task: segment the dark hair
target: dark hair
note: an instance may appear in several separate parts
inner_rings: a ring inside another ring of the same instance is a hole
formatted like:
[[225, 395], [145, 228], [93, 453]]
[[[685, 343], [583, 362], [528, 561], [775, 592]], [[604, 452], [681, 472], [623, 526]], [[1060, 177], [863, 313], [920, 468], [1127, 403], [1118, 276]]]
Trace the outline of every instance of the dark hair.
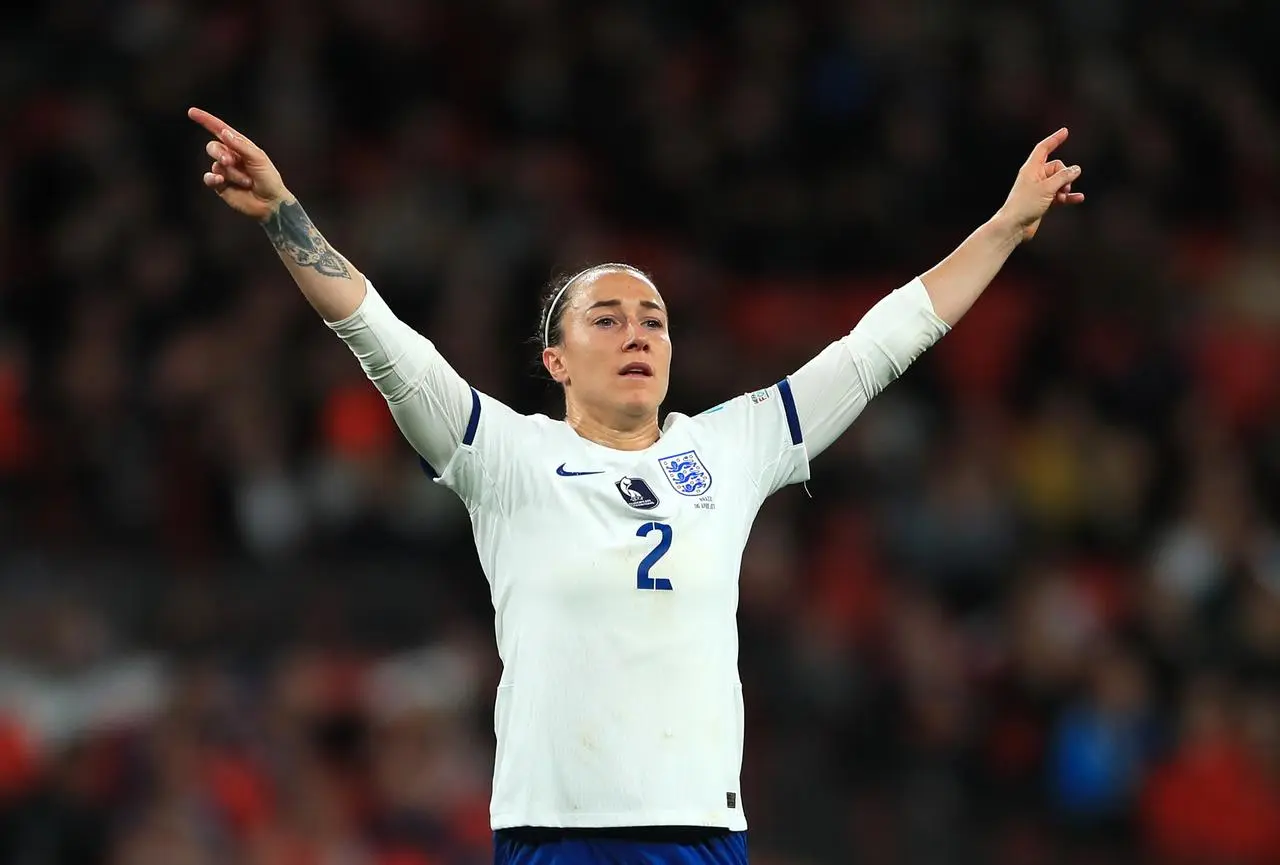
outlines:
[[563, 325], [565, 309], [570, 305], [572, 299], [561, 296], [571, 294], [568, 290], [570, 283], [576, 279], [579, 273], [565, 273], [553, 278], [546, 284], [541, 298], [537, 332], [534, 338], [540, 350], [558, 344], [563, 340]]

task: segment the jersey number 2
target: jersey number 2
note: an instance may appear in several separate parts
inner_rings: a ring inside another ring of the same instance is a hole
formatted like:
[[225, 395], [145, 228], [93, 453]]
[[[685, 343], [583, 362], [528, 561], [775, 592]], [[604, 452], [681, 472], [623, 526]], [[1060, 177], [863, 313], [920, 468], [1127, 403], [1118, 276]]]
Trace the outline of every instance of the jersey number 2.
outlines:
[[655, 579], [649, 576], [651, 568], [669, 551], [672, 540], [672, 528], [667, 524], [655, 522], [649, 522], [640, 526], [636, 535], [642, 538], [655, 531], [659, 532], [661, 536], [657, 546], [647, 554], [639, 564], [637, 572], [637, 589], [644, 590], [672, 590], [672, 585], [669, 579], [660, 577]]

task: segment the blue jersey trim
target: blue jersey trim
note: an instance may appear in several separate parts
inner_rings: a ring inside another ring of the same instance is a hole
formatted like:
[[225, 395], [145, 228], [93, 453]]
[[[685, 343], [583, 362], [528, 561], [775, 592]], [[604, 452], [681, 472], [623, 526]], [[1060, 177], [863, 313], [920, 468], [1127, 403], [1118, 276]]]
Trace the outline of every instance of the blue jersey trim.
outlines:
[[[472, 401], [472, 409], [468, 424], [461, 441], [462, 445], [472, 445], [478, 428], [481, 405], [479, 394], [475, 389], [471, 387]], [[425, 458], [419, 456], [419, 463], [425, 474], [433, 480], [439, 477], [439, 473], [434, 468]]]
[[797, 446], [803, 442], [802, 432], [789, 380], [784, 378], [777, 385], [784, 407], [792, 444]]
[[480, 416], [481, 404], [480, 398], [478, 392], [473, 388], [471, 388], [472, 400], [472, 410], [468, 424], [463, 436], [461, 444], [468, 446], [472, 445], [476, 434]]

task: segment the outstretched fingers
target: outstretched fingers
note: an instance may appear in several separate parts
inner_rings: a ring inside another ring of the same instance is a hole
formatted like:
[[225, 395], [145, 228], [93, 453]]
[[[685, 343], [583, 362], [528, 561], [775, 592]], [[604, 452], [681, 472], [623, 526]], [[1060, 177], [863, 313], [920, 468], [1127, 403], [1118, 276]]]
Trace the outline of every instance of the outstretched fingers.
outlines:
[[1039, 165], [1045, 163], [1050, 155], [1067, 139], [1070, 131], [1064, 126], [1044, 139], [1036, 145], [1031, 154], [1028, 161], [1033, 164]]
[[1027, 168], [1048, 190], [1054, 204], [1078, 204], [1084, 202], [1085, 194], [1072, 191], [1071, 184], [1081, 176], [1082, 168], [1078, 165], [1067, 165], [1062, 159], [1050, 159], [1051, 155], [1067, 138], [1070, 132], [1064, 126], [1044, 139], [1035, 146], [1028, 159]]
[[251, 160], [260, 160], [265, 158], [263, 152], [252, 141], [216, 116], [202, 109], [191, 107], [187, 113], [188, 117], [200, 125], [216, 139], [236, 154]]
[[214, 137], [221, 139], [223, 130], [231, 128], [229, 124], [209, 112], [199, 108], [193, 107], [188, 109], [187, 116], [200, 125]]

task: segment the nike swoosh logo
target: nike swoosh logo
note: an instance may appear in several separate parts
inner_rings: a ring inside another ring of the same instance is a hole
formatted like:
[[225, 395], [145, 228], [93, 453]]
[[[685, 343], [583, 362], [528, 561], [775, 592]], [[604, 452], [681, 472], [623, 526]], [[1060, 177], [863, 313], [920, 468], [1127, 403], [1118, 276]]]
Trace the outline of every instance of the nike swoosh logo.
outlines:
[[556, 474], [563, 477], [569, 477], [593, 475], [604, 473], [603, 470], [599, 471], [572, 471], [566, 470], [564, 462], [556, 468]]

